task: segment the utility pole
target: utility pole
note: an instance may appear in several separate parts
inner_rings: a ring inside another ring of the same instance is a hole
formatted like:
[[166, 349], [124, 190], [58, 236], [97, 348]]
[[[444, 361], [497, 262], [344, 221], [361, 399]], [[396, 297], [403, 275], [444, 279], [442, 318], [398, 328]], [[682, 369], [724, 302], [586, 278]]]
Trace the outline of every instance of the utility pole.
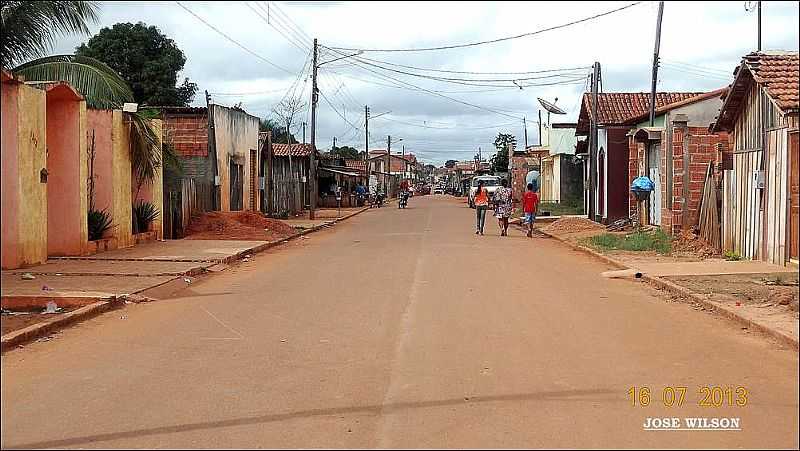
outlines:
[[524, 135], [524, 147], [525, 151], [527, 151], [528, 145], [527, 124], [526, 121], [526, 117], [523, 117]]
[[542, 125], [541, 110], [538, 110], [538, 123], [539, 141], [539, 145], [541, 148], [542, 144]]
[[211, 96], [206, 89], [205, 93], [207, 113], [208, 133], [208, 140], [211, 151], [214, 164], [212, 166], [214, 181], [212, 203], [212, 207], [215, 211], [221, 209], [221, 183], [217, 186], [217, 179], [219, 175], [219, 170], [216, 155], [216, 149], [215, 132], [213, 110], [211, 106]]
[[306, 144], [306, 122], [302, 122], [303, 143], [304, 144]]
[[761, 1], [757, 1], [757, 21], [758, 19], [757, 32], [758, 35], [757, 40], [757, 51], [761, 51], [762, 47], [761, 40]]
[[366, 167], [367, 189], [369, 192], [369, 188], [371, 173], [369, 158], [369, 136], [368, 129], [369, 111], [369, 107], [365, 105], [365, 154], [364, 158]]
[[313, 42], [312, 80], [311, 119], [311, 139], [312, 151], [310, 155], [309, 168], [309, 173], [307, 187], [308, 191], [310, 208], [309, 215], [309, 219], [315, 219], [316, 196], [317, 195], [316, 184], [316, 162], [315, 158], [316, 148], [316, 111], [318, 96], [317, 78], [318, 66], [318, 42], [316, 37]]
[[589, 220], [595, 220], [596, 211], [595, 204], [596, 190], [603, 187], [596, 187], [597, 181], [597, 150], [598, 145], [597, 141], [598, 137], [597, 128], [598, 92], [598, 83], [600, 71], [600, 62], [595, 62], [593, 66], [593, 71], [591, 88], [592, 106], [589, 142], [590, 144], [590, 175], [588, 209]]
[[267, 168], [265, 172], [266, 180], [265, 179], [267, 197], [266, 204], [267, 213], [270, 217], [274, 213], [273, 190], [273, 156], [274, 154], [272, 144], [272, 131], [267, 131], [267, 138], [265, 144], [267, 147]]
[[[391, 174], [390, 168], [391, 154], [391, 136], [387, 134], [387, 148], [386, 161], [385, 174]], [[384, 188], [386, 192], [387, 199], [389, 198], [388, 181], [387, 175], [384, 175]]]
[[334, 135], [333, 140], [333, 149], [331, 150], [335, 151], [336, 149], [336, 138]]
[[657, 18], [655, 43], [652, 72], [652, 80], [650, 102], [650, 108], [649, 121], [650, 127], [654, 126], [655, 113], [656, 93], [657, 75], [658, 71], [659, 57], [660, 44], [661, 28], [664, 4], [664, 1], [659, 1]]
[[402, 149], [403, 169], [403, 177], [401, 178], [405, 179], [408, 171], [408, 165], [405, 159], [405, 155], [404, 144], [402, 145]]

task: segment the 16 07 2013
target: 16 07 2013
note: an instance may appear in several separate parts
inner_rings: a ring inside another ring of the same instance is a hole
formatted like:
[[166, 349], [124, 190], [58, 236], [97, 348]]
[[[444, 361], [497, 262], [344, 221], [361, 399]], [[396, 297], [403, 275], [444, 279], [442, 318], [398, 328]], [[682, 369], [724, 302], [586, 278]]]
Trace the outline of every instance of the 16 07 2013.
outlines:
[[697, 387], [695, 400], [687, 400], [688, 386], [666, 386], [659, 390], [654, 390], [647, 386], [631, 386], [627, 393], [632, 406], [646, 407], [650, 405], [655, 397], [666, 407], [681, 407], [686, 403], [695, 404], [700, 407], [744, 407], [748, 402], [749, 391], [744, 386], [734, 386], [710, 385]]

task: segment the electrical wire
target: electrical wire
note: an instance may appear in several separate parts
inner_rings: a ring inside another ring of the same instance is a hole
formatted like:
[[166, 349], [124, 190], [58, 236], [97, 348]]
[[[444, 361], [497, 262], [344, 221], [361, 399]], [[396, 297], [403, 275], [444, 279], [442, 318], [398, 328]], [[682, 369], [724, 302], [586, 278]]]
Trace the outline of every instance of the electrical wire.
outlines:
[[211, 24], [184, 5], [179, 0], [174, 2], [201, 22], [237, 46], [273, 67], [290, 74], [296, 73], [280, 66], [248, 48], [234, 39]]
[[570, 68], [556, 69], [551, 69], [532, 71], [502, 72], [488, 72], [466, 71], [445, 70], [412, 66], [369, 58], [360, 56], [359, 59], [382, 64], [416, 70], [443, 73], [482, 75], [517, 75], [538, 74], [554, 72], [581, 71], [587, 70], [593, 68], [590, 66], [583, 66]]
[[339, 47], [330, 47], [333, 49], [351, 51], [376, 52], [410, 52], [433, 51], [470, 47], [506, 41], [535, 35], [567, 27], [592, 20], [624, 10], [643, 3], [644, 2], [638, 1], [628, 5], [588, 17], [567, 23], [535, 31], [507, 37], [484, 41], [435, 47], [423, 48], [399, 49], [374, 49]]
[[447, 96], [442, 94], [436, 93], [432, 91], [401, 80], [396, 79], [396, 78], [380, 74], [374, 70], [358, 65], [363, 69], [409, 86], [417, 89], [423, 92], [426, 92], [436, 96], [444, 98], [452, 101], [458, 103], [475, 108], [501, 115], [517, 120], [521, 120], [523, 118], [510, 115], [497, 110], [477, 105]]
[[285, 38], [287, 42], [288, 42], [303, 53], [307, 53], [308, 48], [304, 46], [299, 44], [288, 36], [280, 29], [274, 25], [266, 18], [255, 8], [249, 3], [244, 4], [250, 9], [263, 21], [268, 25], [274, 29]]

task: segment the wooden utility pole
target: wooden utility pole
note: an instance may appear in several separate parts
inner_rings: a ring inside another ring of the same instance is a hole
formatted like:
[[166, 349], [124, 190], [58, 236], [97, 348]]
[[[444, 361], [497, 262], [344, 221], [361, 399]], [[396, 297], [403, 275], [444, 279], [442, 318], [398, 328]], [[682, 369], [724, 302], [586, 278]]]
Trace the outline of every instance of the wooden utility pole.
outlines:
[[206, 89], [205, 93], [207, 112], [208, 140], [210, 152], [213, 159], [212, 171], [213, 181], [212, 208], [215, 210], [221, 210], [221, 180], [219, 185], [217, 185], [217, 179], [219, 176], [219, 169], [216, 155], [215, 134], [213, 112], [211, 105], [211, 96]]
[[600, 71], [600, 62], [595, 62], [593, 66], [593, 73], [592, 77], [591, 92], [592, 99], [589, 143], [590, 159], [590, 174], [588, 208], [588, 216], [590, 220], [595, 220], [596, 213], [595, 202], [596, 193], [597, 189], [602, 189], [602, 187], [597, 187], [597, 163], [598, 145], [597, 141], [598, 137], [597, 128], [598, 92], [598, 83]]
[[526, 117], [523, 117], [524, 137], [524, 150], [527, 151], [528, 145], [527, 125], [526, 121]]
[[656, 93], [657, 78], [659, 59], [660, 42], [662, 18], [663, 14], [664, 2], [660, 1], [659, 3], [656, 28], [656, 33], [652, 72], [652, 80], [650, 102], [650, 109], [649, 120], [650, 128], [654, 126], [655, 115]]
[[336, 138], [334, 135], [333, 140], [333, 149], [331, 150], [335, 151], [336, 149]]
[[317, 195], [316, 184], [317, 179], [316, 168], [316, 110], [318, 98], [317, 76], [318, 68], [318, 42], [316, 37], [313, 42], [312, 80], [311, 119], [311, 142], [312, 150], [309, 158], [309, 171], [307, 187], [310, 208], [309, 215], [309, 219], [315, 219], [316, 196]]
[[306, 122], [302, 122], [302, 126], [303, 140], [303, 144], [306, 144]]

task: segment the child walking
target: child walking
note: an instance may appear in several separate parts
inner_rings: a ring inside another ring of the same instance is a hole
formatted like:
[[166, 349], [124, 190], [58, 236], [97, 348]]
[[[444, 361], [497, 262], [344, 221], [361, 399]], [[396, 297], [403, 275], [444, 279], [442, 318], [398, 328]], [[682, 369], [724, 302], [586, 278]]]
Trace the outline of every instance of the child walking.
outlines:
[[534, 186], [531, 182], [527, 186], [527, 190], [523, 197], [523, 202], [524, 222], [527, 223], [528, 227], [527, 237], [532, 237], [532, 232], [538, 206], [539, 202], [539, 195], [533, 191]]

